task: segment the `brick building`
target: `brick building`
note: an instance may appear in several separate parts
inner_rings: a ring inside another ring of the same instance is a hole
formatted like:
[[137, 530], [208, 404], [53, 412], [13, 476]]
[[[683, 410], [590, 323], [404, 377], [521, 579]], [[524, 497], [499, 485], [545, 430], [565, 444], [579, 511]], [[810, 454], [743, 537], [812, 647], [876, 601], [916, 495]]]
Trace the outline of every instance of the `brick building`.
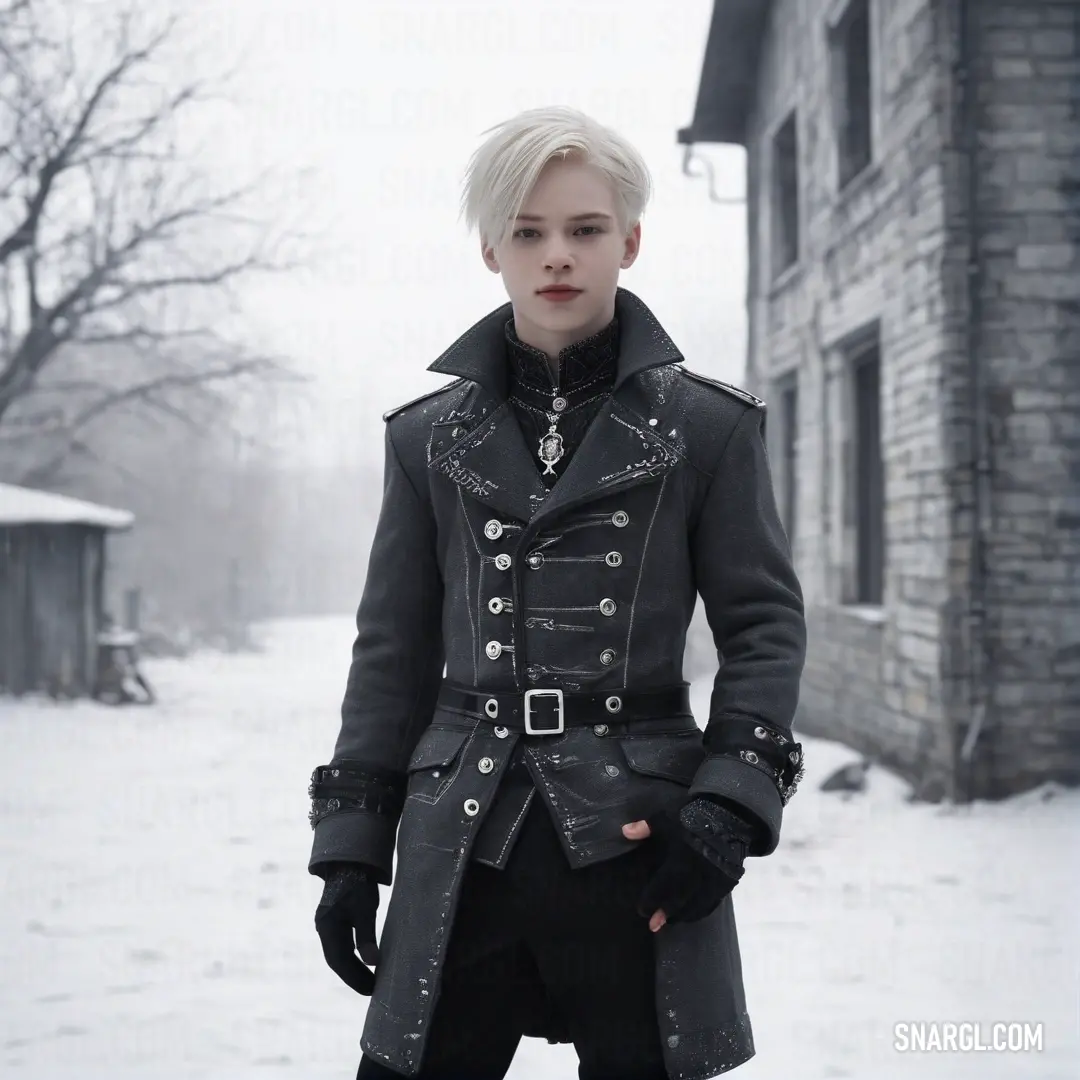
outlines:
[[749, 262], [747, 385], [769, 402], [769, 441], [779, 497], [806, 592], [812, 646], [803, 687], [801, 730], [842, 740], [896, 769], [926, 798], [998, 797], [1049, 779], [1080, 780], [1080, 0], [716, 0], [693, 124], [679, 133], [680, 143], [729, 143], [746, 149]]

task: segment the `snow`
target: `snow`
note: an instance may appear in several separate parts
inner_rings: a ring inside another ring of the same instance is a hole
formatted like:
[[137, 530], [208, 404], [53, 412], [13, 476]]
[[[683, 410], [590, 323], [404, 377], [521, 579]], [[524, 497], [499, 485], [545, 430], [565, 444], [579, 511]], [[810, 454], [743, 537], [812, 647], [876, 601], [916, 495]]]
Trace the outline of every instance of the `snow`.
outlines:
[[[354, 1077], [366, 999], [357, 998], [325, 967], [311, 920], [321, 884], [305, 872], [310, 843], [306, 791], [311, 769], [329, 758], [352, 638], [349, 619], [321, 619], [268, 625], [264, 654], [146, 663], [161, 704], [124, 711], [82, 702], [65, 706], [0, 698], [0, 864], [5, 868], [0, 921], [0, 1076], [33, 1080], [227, 1080], [274, 1075], [306, 1080]], [[1078, 948], [1080, 795], [1050, 787], [1001, 803], [960, 809], [909, 804], [903, 783], [872, 768], [867, 793], [847, 798], [817, 791], [821, 779], [856, 756], [843, 747], [807, 738], [808, 774], [786, 813], [783, 841], [772, 857], [753, 861], [735, 894], [747, 990], [759, 1056], [730, 1074], [744, 1080], [925, 1078], [932, 1080], [1074, 1079], [1080, 1054], [1075, 1007]], [[1041, 1054], [897, 1053], [892, 1026], [899, 1021], [1042, 1021], [1046, 1046]], [[510, 1080], [576, 1077], [574, 1049], [526, 1039], [509, 1074]], [[694, 688], [697, 716], [706, 716], [708, 685]]]
[[119, 530], [130, 528], [134, 521], [134, 515], [127, 511], [103, 506], [70, 497], [0, 482], [0, 526], [36, 524], [81, 524]]

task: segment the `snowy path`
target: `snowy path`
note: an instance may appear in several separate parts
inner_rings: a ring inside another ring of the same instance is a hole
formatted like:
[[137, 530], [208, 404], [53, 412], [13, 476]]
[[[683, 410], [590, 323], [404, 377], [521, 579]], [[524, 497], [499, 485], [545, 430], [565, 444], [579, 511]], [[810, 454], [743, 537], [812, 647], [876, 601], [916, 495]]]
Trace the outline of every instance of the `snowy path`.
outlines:
[[[311, 921], [320, 886], [305, 870], [309, 844], [306, 789], [311, 768], [330, 755], [351, 639], [349, 621], [332, 619], [273, 626], [263, 656], [155, 663], [148, 669], [165, 703], [152, 710], [115, 710], [83, 704], [60, 708], [0, 699], [0, 1077], [221, 1080], [275, 1075], [306, 1080], [352, 1080], [364, 1004], [325, 969]], [[965, 811], [906, 805], [901, 784], [875, 771], [867, 795], [846, 804], [815, 789], [821, 778], [853, 755], [827, 743], [809, 742], [809, 775], [788, 811], [781, 848], [769, 859], [752, 862], [736, 894], [749, 1002], [759, 1048], [757, 1058], [731, 1074], [742, 1080], [927, 1078], [931, 1080], [1072, 1080], [1080, 1074], [1077, 1010], [1080, 796], [1051, 790]], [[1042, 1054], [900, 1054], [893, 1049], [893, 1023], [907, 1021], [1042, 1021], [1046, 1046]], [[572, 1048], [524, 1041], [510, 1080], [573, 1080], [577, 1067]], [[707, 713], [707, 686], [695, 687], [698, 718]]]

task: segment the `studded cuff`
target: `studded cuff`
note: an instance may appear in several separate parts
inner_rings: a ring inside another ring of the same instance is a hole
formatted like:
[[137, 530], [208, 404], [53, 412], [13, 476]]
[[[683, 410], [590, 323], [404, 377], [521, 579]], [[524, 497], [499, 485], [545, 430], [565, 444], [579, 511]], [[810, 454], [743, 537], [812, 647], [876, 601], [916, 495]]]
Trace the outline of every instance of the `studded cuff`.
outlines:
[[711, 754], [732, 756], [759, 770], [774, 782], [783, 805], [789, 802], [802, 778], [804, 766], [802, 746], [774, 728], [744, 717], [722, 717], [710, 720], [704, 735], [704, 744]]
[[405, 793], [405, 778], [399, 774], [367, 768], [357, 763], [342, 762], [316, 768], [313, 772], [308, 792], [312, 800], [309, 815], [309, 821], [313, 829], [327, 816], [339, 812], [365, 812], [396, 819], [403, 809]]

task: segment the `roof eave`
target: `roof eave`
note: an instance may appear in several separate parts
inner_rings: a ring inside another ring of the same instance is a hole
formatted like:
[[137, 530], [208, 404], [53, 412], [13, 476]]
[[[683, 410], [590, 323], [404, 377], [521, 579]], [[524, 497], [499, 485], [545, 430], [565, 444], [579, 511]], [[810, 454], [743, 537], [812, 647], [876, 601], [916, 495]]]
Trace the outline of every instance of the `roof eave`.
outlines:
[[746, 146], [748, 135], [748, 118], [753, 110], [762, 43], [767, 29], [772, 0], [715, 0], [703, 61], [692, 124], [677, 131], [677, 142], [682, 145], [708, 143]]

